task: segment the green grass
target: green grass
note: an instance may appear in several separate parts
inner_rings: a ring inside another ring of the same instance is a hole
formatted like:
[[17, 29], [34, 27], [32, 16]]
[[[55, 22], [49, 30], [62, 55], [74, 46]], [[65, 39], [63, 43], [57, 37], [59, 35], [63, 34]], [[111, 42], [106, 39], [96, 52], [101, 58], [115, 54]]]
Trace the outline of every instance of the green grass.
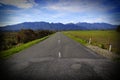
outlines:
[[87, 45], [90, 38], [91, 38], [91, 44], [102, 48], [104, 49], [108, 49], [109, 48], [109, 44], [112, 44], [112, 51], [119, 54], [120, 52], [118, 49], [118, 39], [117, 35], [118, 37], [118, 32], [111, 30], [104, 31], [96, 30], [94, 31], [64, 31], [63, 33], [69, 37], [85, 45]]
[[69, 37], [78, 42], [84, 45], [88, 44], [87, 43], [87, 41], [83, 39], [79, 38], [68, 33], [64, 32], [65, 35]]
[[21, 51], [22, 50], [23, 50], [31, 46], [44, 40], [49, 37], [48, 36], [38, 39], [32, 41], [24, 44], [22, 44], [19, 46], [14, 47], [10, 49], [0, 52], [0, 59], [4, 59], [10, 57], [11, 55]]

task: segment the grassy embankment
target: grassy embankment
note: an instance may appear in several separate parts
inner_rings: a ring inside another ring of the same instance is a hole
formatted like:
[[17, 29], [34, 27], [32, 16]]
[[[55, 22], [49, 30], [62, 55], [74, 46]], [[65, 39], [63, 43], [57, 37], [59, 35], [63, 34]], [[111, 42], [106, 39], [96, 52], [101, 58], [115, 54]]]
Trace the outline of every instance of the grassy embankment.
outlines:
[[110, 30], [106, 31], [99, 31], [95, 30], [97, 31], [64, 31], [63, 33], [69, 37], [84, 45], [86, 45], [86, 46], [90, 44], [88, 44], [91, 37], [91, 44], [89, 45], [92, 45], [100, 47], [100, 48], [108, 50], [109, 48], [110, 43], [112, 45], [112, 49], [111, 50], [113, 53], [120, 54], [120, 51], [118, 47], [119, 46], [118, 43], [118, 32]]
[[19, 45], [21, 46], [16, 46], [10, 49], [3, 51], [0, 52], [0, 58], [3, 59], [10, 57], [11, 55], [25, 49], [31, 46], [44, 40], [49, 37], [47, 36], [45, 37], [31, 41], [24, 44]]

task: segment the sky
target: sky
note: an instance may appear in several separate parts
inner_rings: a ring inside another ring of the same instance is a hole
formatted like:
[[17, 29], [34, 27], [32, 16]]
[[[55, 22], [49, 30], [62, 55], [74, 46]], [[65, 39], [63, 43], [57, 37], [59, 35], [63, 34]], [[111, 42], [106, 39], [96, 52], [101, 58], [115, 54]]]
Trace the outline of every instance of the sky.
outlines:
[[0, 0], [0, 26], [10, 25], [15, 24], [26, 22], [38, 22], [43, 21], [53, 23], [65, 23], [63, 24], [70, 23], [75, 23], [82, 22], [95, 23], [99, 22], [100, 23], [105, 22], [103, 23], [108, 23], [116, 25], [118, 25], [120, 21], [120, 1], [118, 0]]

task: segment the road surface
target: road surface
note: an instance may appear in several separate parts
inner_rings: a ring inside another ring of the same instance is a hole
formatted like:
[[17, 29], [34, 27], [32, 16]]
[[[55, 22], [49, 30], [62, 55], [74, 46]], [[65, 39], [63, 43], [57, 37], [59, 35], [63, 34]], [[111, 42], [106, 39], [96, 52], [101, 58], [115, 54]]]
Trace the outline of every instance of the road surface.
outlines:
[[76, 42], [59, 32], [56, 33], [49, 38], [35, 45], [16, 54], [15, 54], [8, 59], [0, 63], [1, 67], [2, 66], [0, 71], [1, 73], [0, 75], [2, 79], [0, 79], [1, 80], [24, 80], [118, 80], [118, 70], [120, 66], [118, 64], [107, 59], [102, 56], [97, 54], [91, 50], [84, 46], [79, 43]]

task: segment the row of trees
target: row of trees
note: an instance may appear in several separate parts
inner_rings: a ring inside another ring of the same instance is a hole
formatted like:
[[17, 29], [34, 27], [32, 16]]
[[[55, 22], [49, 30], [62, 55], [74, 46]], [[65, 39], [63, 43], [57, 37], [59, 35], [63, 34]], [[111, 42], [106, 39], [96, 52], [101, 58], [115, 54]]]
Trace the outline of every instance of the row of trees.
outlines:
[[22, 29], [18, 32], [4, 32], [1, 34], [0, 35], [1, 39], [0, 40], [0, 46], [1, 44], [0, 50], [5, 50], [13, 47], [17, 45], [22, 43], [26, 43], [33, 40], [47, 36], [55, 32], [56, 31], [43, 30], [39, 30], [35, 31], [30, 29]]

